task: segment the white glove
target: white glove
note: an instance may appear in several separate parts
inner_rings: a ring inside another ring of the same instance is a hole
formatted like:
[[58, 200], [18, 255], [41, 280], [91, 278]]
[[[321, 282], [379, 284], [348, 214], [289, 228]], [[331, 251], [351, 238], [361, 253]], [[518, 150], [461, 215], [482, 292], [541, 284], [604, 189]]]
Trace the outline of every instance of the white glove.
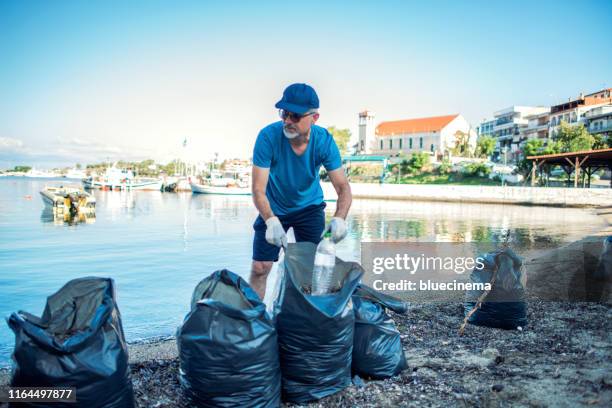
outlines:
[[328, 230], [331, 234], [331, 240], [335, 243], [337, 243], [346, 237], [347, 233], [348, 233], [345, 220], [339, 217], [333, 217], [323, 232], [322, 238]]
[[287, 237], [283, 227], [278, 217], [274, 217], [267, 218], [266, 222], [267, 230], [266, 228], [265, 237], [267, 242], [278, 247], [287, 247]]

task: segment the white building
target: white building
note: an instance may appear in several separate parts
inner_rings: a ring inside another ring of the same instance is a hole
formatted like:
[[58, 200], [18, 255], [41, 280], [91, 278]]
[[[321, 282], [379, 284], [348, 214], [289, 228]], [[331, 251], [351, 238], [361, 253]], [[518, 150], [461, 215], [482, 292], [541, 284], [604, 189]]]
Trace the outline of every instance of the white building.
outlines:
[[521, 136], [523, 130], [528, 127], [528, 117], [548, 112], [549, 108], [540, 106], [539, 107], [527, 106], [512, 106], [507, 108], [494, 112], [495, 126], [494, 124], [492, 136], [496, 138], [496, 146], [494, 154], [494, 158], [498, 160], [506, 160], [510, 162], [516, 161], [520, 156], [520, 149], [524, 140]]
[[608, 138], [612, 138], [612, 104], [606, 104], [591, 109], [584, 114], [584, 122], [589, 133], [602, 135]]
[[371, 153], [387, 155], [409, 154], [415, 152], [425, 151], [437, 157], [449, 154], [456, 144], [462, 138], [467, 139], [470, 151], [474, 149], [476, 144], [476, 133], [462, 116], [458, 114], [451, 115], [382, 122], [375, 128], [376, 141]]
[[478, 138], [479, 138], [483, 136], [492, 136], [495, 124], [495, 119], [483, 119], [483, 121], [476, 127]]
[[550, 117], [550, 110], [548, 107], [546, 111], [526, 116], [527, 122], [527, 127], [521, 129], [520, 134], [520, 141], [521, 139], [520, 148], [528, 139], [537, 139], [548, 140], [548, 132]]
[[612, 104], [612, 88], [607, 88], [591, 94], [585, 95], [581, 95], [576, 99], [565, 102], [551, 107], [549, 131], [549, 137], [555, 138], [562, 120], [571, 125], [586, 124], [585, 117], [588, 112], [597, 107]]

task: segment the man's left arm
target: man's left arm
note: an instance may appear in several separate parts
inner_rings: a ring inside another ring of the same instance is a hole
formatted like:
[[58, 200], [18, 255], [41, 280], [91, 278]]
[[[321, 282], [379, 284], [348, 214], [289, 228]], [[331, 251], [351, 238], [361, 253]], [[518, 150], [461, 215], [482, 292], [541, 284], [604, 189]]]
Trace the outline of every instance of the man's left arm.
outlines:
[[333, 217], [338, 217], [346, 220], [352, 201], [352, 195], [350, 185], [345, 175], [343, 167], [337, 169], [327, 173], [333, 186], [337, 193], [338, 197], [336, 205], [336, 211]]

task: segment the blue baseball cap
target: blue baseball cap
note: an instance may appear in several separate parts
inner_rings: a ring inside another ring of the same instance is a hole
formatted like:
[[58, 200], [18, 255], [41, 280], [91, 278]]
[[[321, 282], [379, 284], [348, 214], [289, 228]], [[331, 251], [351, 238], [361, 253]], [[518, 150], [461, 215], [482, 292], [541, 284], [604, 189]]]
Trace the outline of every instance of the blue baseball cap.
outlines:
[[319, 99], [314, 89], [309, 85], [301, 83], [297, 83], [289, 86], [284, 90], [282, 98], [275, 106], [276, 108], [281, 109], [301, 115], [312, 109], [319, 109]]

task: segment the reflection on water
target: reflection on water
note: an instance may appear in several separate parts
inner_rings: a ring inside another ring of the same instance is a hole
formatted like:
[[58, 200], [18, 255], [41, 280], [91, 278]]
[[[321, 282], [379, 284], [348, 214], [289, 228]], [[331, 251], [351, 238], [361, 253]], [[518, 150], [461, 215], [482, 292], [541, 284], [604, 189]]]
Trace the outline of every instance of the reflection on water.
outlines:
[[[0, 315], [4, 317], [17, 310], [41, 313], [47, 296], [57, 290], [68, 280], [84, 276], [109, 276], [116, 279], [119, 303], [128, 340], [172, 334], [188, 310], [192, 289], [201, 279], [218, 269], [226, 268], [246, 278], [250, 269], [252, 245], [252, 225], [257, 214], [249, 196], [217, 196], [135, 191], [94, 191], [97, 203], [95, 223], [59, 223], [62, 227], [49, 228], [51, 220], [42, 212], [44, 205], [37, 195], [47, 181], [2, 177], [0, 183]], [[345, 260], [360, 260], [360, 242], [367, 241], [501, 242], [507, 233], [513, 242], [529, 248], [556, 246], [587, 234], [601, 225], [601, 221], [587, 210], [466, 204], [355, 200], [348, 220], [349, 236], [338, 245], [338, 255]], [[7, 363], [14, 337], [6, 325], [0, 325], [0, 365]], [[329, 203], [326, 212], [330, 218], [333, 214], [335, 203]]]
[[[532, 250], [554, 247], [579, 238], [603, 226], [602, 220], [586, 210], [561, 208], [510, 206], [512, 205], [436, 203], [372, 200], [355, 200], [348, 221], [350, 231], [348, 239], [340, 244], [339, 251], [345, 256], [356, 260], [360, 259], [360, 242], [396, 241], [431, 242], [457, 242], [496, 243], [509, 242], [515, 249]], [[333, 212], [334, 203], [329, 203], [328, 211]]]

